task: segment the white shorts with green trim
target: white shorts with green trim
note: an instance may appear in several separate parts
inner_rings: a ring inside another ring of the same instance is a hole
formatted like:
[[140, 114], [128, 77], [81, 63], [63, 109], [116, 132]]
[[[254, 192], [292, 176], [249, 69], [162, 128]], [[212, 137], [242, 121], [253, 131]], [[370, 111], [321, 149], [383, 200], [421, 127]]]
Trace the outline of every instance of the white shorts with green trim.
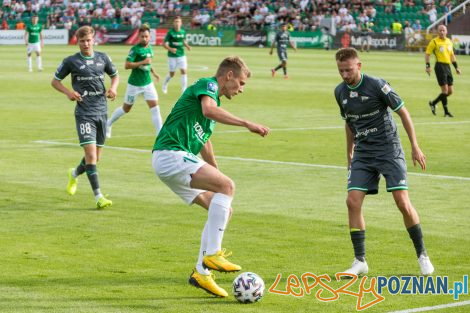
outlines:
[[192, 175], [207, 163], [193, 154], [183, 151], [161, 150], [156, 150], [153, 152], [152, 163], [153, 167], [156, 174], [168, 187], [188, 204], [192, 204], [195, 198], [207, 190], [195, 189], [190, 187], [190, 183], [192, 179]]

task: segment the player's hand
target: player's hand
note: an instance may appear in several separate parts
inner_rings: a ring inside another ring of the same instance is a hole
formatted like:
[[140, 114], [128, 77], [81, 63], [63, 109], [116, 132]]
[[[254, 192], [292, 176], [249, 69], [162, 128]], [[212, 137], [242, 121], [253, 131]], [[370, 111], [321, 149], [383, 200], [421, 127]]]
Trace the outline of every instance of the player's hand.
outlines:
[[191, 46], [188, 46], [186, 47], [188, 51], [191, 51]]
[[156, 79], [157, 84], [160, 80], [160, 77], [157, 73], [153, 72], [152, 73]]
[[412, 159], [415, 167], [417, 162], [420, 166], [422, 170], [426, 170], [426, 157], [419, 147], [413, 147], [412, 150]]
[[175, 48], [170, 48], [170, 52], [174, 54], [176, 53], [177, 49]]
[[68, 92], [67, 96], [70, 101], [80, 101], [78, 102], [82, 101], [82, 97], [81, 97], [80, 93], [77, 92], [77, 91], [73, 91], [69, 93]]
[[106, 97], [112, 101], [114, 101], [117, 95], [117, 92], [111, 89], [109, 89], [106, 93]]
[[271, 56], [273, 52], [271, 49], [269, 53]]
[[249, 122], [248, 121], [247, 127], [250, 131], [251, 132], [256, 133], [263, 137], [267, 136], [269, 134], [270, 130], [268, 127], [262, 125]]
[[456, 72], [459, 76], [461, 73], [461, 72], [460, 68], [458, 68], [457, 67]]
[[430, 76], [431, 72], [431, 68], [429, 67], [425, 69], [426, 73]]
[[147, 58], [145, 59], [140, 62], [142, 64], [140, 65], [144, 65], [151, 64], [152, 63], [152, 59], [151, 58]]

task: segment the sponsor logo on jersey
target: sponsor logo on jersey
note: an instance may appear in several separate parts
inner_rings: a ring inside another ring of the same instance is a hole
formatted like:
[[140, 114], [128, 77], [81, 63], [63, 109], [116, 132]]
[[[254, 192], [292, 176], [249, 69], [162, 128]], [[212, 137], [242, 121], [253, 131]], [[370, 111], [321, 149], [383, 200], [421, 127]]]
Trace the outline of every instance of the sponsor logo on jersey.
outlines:
[[93, 91], [87, 92], [89, 91], [85, 90], [82, 95], [82, 97], [89, 96], [98, 96], [103, 94], [103, 92], [101, 91]]
[[386, 84], [381, 88], [381, 89], [384, 94], [387, 95], [391, 90], [391, 89], [390, 85]]
[[217, 92], [218, 88], [217, 84], [213, 82], [209, 82], [207, 86], [207, 91], [208, 91], [215, 94]]
[[361, 101], [364, 102], [368, 100], [370, 98], [366, 96], [361, 96]]
[[92, 60], [86, 60], [86, 65], [90, 65], [94, 64], [94, 61]]
[[358, 97], [358, 93], [354, 91], [351, 91], [350, 94], [350, 98], [354, 98]]
[[96, 63], [97, 68], [98, 67], [101, 67], [105, 65], [102, 63]]
[[79, 67], [81, 68], [78, 69], [82, 70], [85, 69], [86, 65], [85, 64]]
[[205, 144], [207, 141], [209, 136], [205, 133], [203, 128], [197, 121], [192, 128], [196, 131], [196, 136], [201, 142]]

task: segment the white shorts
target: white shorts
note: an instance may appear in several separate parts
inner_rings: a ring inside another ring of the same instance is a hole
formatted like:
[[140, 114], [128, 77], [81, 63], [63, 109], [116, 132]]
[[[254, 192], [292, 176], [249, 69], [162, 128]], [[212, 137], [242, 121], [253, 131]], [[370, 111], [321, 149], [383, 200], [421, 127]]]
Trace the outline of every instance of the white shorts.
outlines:
[[193, 154], [183, 151], [157, 150], [153, 152], [152, 163], [155, 173], [168, 187], [188, 204], [192, 204], [195, 198], [200, 194], [206, 192], [206, 190], [196, 189], [190, 187], [191, 175], [197, 172], [199, 169], [207, 163]]
[[124, 101], [124, 103], [129, 105], [133, 105], [136, 99], [139, 94], [143, 94], [144, 100], [153, 100], [157, 101], [158, 100], [158, 96], [157, 92], [153, 83], [151, 83], [145, 86], [136, 86], [129, 84], [127, 86]]
[[168, 59], [169, 71], [171, 72], [175, 72], [178, 68], [181, 69], [186, 70], [187, 68], [187, 60], [186, 56], [181, 56], [183, 57], [169, 57]]
[[41, 51], [41, 46], [40, 42], [36, 42], [38, 43], [28, 43], [27, 50], [27, 54], [31, 54], [33, 52], [40, 53]]

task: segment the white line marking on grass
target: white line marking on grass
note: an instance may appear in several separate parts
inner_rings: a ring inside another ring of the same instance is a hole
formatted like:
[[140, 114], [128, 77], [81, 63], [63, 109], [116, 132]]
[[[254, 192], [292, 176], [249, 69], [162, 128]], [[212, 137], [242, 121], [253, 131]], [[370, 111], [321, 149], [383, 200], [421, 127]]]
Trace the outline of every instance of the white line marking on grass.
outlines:
[[[249, 158], [234, 157], [224, 156], [216, 156], [217, 159], [221, 159], [238, 161], [271, 164], [288, 165], [302, 167], [328, 168], [331, 169], [346, 170], [346, 167], [342, 166], [329, 165], [294, 162], [282, 161], [268, 160]], [[445, 179], [465, 181], [470, 181], [470, 177], [454, 176], [444, 175], [426, 174], [422, 173], [408, 172], [409, 175], [416, 176], [433, 178], [440, 179]], [[105, 146], [105, 148], [113, 150], [131, 151], [145, 153], [151, 153], [151, 149], [142, 149], [123, 147], [109, 146]], [[45, 140], [38, 140], [33, 143], [56, 145], [78, 146], [78, 144], [68, 143], [55, 141]]]
[[[312, 130], [321, 130], [340, 129], [344, 129], [344, 125], [340, 125], [336, 126], [328, 126], [308, 127], [276, 128], [272, 128], [271, 132], [305, 131]], [[414, 123], [414, 125], [443, 125], [464, 124], [470, 124], [470, 121], [458, 121], [454, 122], [448, 121], [450, 122], [424, 122]], [[246, 133], [250, 132], [246, 129], [234, 129], [232, 130], [218, 130], [215, 134], [238, 133]], [[148, 133], [150, 134], [141, 134], [123, 135], [115, 136], [112, 138], [122, 138], [145, 137], [153, 137], [156, 135]], [[69, 141], [78, 139], [74, 137], [75, 138], [57, 139], [52, 140], [54, 141]], [[401, 126], [401, 123], [396, 125]]]
[[463, 301], [461, 302], [457, 302], [446, 304], [418, 308], [412, 309], [407, 309], [407, 310], [388, 312], [391, 313], [409, 313], [420, 312], [431, 311], [449, 308], [452, 307], [463, 306], [470, 305], [470, 301]]

